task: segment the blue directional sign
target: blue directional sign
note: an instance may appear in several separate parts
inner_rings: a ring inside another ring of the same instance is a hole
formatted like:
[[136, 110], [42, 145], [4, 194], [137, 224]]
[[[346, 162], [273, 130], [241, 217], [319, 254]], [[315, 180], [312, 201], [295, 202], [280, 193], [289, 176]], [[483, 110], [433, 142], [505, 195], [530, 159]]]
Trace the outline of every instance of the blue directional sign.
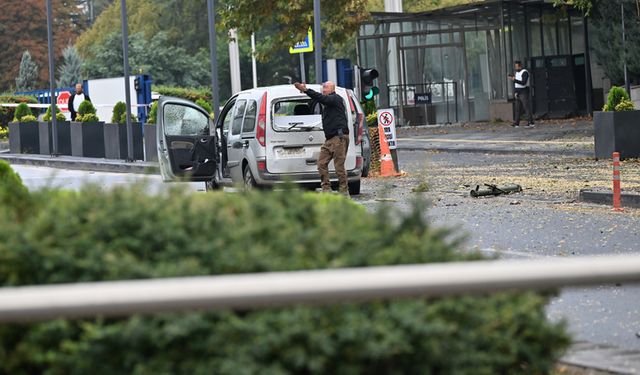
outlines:
[[297, 42], [294, 46], [289, 49], [290, 54], [303, 53], [308, 52], [312, 52], [313, 50], [313, 40], [312, 29], [310, 28], [309, 27], [307, 36], [304, 41], [300, 42]]

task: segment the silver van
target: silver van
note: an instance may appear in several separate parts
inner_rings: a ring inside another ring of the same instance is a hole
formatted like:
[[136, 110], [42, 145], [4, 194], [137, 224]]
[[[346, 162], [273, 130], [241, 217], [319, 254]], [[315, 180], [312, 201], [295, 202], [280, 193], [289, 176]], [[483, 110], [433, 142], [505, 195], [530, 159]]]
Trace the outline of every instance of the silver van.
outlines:
[[[319, 187], [320, 181], [317, 164], [321, 146], [325, 140], [322, 128], [321, 107], [312, 103], [310, 98], [296, 90], [293, 85], [252, 88], [239, 93], [229, 99], [214, 122], [204, 109], [189, 101], [170, 97], [160, 97], [158, 104], [157, 133], [157, 146], [161, 173], [164, 181], [188, 180], [206, 182], [207, 189], [215, 189], [221, 186], [243, 184], [248, 187], [269, 186], [286, 181], [310, 187]], [[350, 143], [345, 164], [348, 176], [350, 194], [355, 195], [360, 193], [360, 180], [363, 163], [361, 142], [363, 138], [364, 124], [357, 112], [356, 104], [346, 89], [337, 87], [335, 92], [344, 99], [350, 130]], [[338, 181], [332, 162], [329, 167], [332, 181]], [[307, 85], [311, 89], [321, 92], [321, 85]]]

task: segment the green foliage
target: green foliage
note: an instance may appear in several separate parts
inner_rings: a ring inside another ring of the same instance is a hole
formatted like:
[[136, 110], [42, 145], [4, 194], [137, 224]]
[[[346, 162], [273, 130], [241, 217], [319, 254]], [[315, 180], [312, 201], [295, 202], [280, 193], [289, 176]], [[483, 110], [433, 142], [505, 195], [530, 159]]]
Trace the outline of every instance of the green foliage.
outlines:
[[149, 124], [156, 124], [157, 118], [158, 101], [154, 101], [151, 106], [150, 109], [147, 120], [148, 125]]
[[153, 86], [151, 90], [157, 92], [161, 95], [176, 97], [188, 100], [196, 103], [199, 99], [207, 102], [211, 102], [211, 90], [209, 89], [186, 88], [182, 87], [162, 86]]
[[[237, 29], [239, 36], [246, 39], [255, 31], [270, 27], [274, 30], [267, 38], [262, 40], [256, 47], [257, 58], [261, 60], [268, 60], [274, 50], [285, 49], [306, 37], [309, 26], [313, 24], [313, 2], [304, 0], [276, 1], [250, 0], [223, 0], [218, 3], [218, 11], [221, 27], [226, 30]], [[326, 0], [322, 3], [323, 41], [326, 45], [341, 44], [348, 40], [358, 28], [361, 22], [368, 18], [369, 14], [366, 9], [367, 0]], [[264, 17], [269, 13], [273, 17]]]
[[8, 128], [1, 128], [0, 126], [0, 139], [6, 139], [8, 136]]
[[[15, 173], [7, 162], [0, 160], [0, 215], [7, 216], [5, 220], [22, 219], [26, 215], [27, 211], [31, 206], [32, 200], [27, 189], [23, 184], [19, 175]], [[0, 372], [2, 372], [1, 365], [0, 366]]]
[[76, 117], [76, 121], [79, 122], [100, 122], [100, 120], [96, 114], [94, 113], [87, 113], [83, 115], [79, 114]]
[[15, 110], [14, 117], [13, 121], [16, 122], [20, 121], [23, 117], [28, 115], [32, 115], [32, 111], [26, 103], [20, 103], [16, 108]]
[[[36, 97], [30, 96], [8, 94], [0, 94], [0, 103], [29, 103], [33, 104], [37, 103]], [[7, 128], [9, 122], [13, 121], [15, 114], [15, 107], [4, 107], [0, 106], [0, 130]]]
[[93, 105], [89, 100], [84, 100], [84, 101], [80, 103], [77, 113], [80, 115], [92, 114], [96, 114], [96, 109]]
[[[147, 39], [142, 33], [131, 34], [130, 39], [130, 61], [131, 71], [135, 74], [145, 73], [151, 74], [155, 82], [166, 85], [173, 85], [194, 87], [210, 80], [210, 64], [207, 51], [203, 50], [190, 55], [186, 50], [179, 45], [170, 42], [167, 32], [160, 32]], [[91, 54], [86, 57], [85, 68], [89, 76], [99, 78], [123, 75], [122, 56], [122, 43], [121, 32], [111, 32], [102, 43], [96, 43], [91, 46]]]
[[121, 121], [122, 115], [126, 113], [126, 105], [124, 102], [120, 101], [115, 104], [115, 105], [113, 109], [111, 121], [111, 123], [118, 123]]
[[57, 83], [59, 87], [70, 87], [82, 81], [82, 66], [83, 62], [77, 50], [74, 46], [68, 45], [63, 51], [63, 62], [59, 69], [59, 79]]
[[[122, 114], [119, 121], [117, 122], [120, 124], [126, 124], [126, 113], [127, 112], [123, 113]], [[133, 114], [131, 114], [131, 121], [134, 122], [138, 121], [137, 116], [136, 116]]]
[[[618, 85], [624, 85], [624, 62], [628, 67], [628, 76], [631, 83], [640, 83], [640, 49], [634, 47], [640, 43], [640, 20], [635, 1], [596, 1], [590, 11], [589, 34], [592, 45], [592, 50], [595, 55], [599, 65], [601, 65], [607, 77], [611, 79], [612, 83]], [[623, 46], [621, 28], [621, 3], [624, 8], [625, 18], [626, 47]]]
[[554, 6], [558, 7], [561, 6], [570, 6], [574, 8], [579, 10], [586, 16], [590, 15], [592, 9], [594, 5], [594, 0], [553, 0]]
[[38, 67], [36, 63], [32, 60], [31, 55], [27, 49], [23, 54], [21, 60], [19, 69], [19, 73], [16, 79], [16, 89], [19, 91], [26, 91], [34, 89], [39, 76]]
[[607, 96], [607, 102], [604, 107], [602, 111], [612, 111], [616, 110], [617, 106], [623, 101], [629, 101], [630, 97], [623, 87], [612, 86]]
[[[64, 121], [67, 119], [66, 118], [57, 105], [55, 106], [56, 110], [56, 119], [60, 121]], [[44, 116], [43, 117], [43, 121], [51, 121], [51, 106], [48, 106]]]
[[201, 98], [199, 99], [197, 99], [195, 103], [199, 106], [206, 110], [212, 117], [213, 113], [212, 107], [210, 102]]
[[31, 114], [27, 114], [29, 115], [22, 116], [19, 121], [22, 122], [32, 122], [37, 121], [37, 117]]
[[427, 182], [420, 182], [416, 187], [412, 188], [412, 192], [420, 193], [429, 191], [429, 186]]
[[[386, 372], [408, 374], [548, 374], [569, 342], [562, 325], [547, 321], [545, 309], [549, 296], [535, 293], [500, 293], [487, 296], [349, 303], [323, 307], [297, 307], [239, 311], [195, 312], [112, 319], [57, 320], [43, 323], [0, 326], [0, 373], [103, 374], [254, 374], [362, 374]], [[458, 261], [480, 259], [480, 255], [456, 250], [461, 241], [452, 232], [429, 226], [423, 206], [417, 203], [409, 213], [391, 212], [389, 208], [373, 214], [353, 202], [340, 197], [293, 191], [191, 194], [177, 189], [149, 196], [145, 186], [121, 187], [108, 191], [96, 186], [74, 191], [47, 190], [31, 194], [34, 205], [23, 223], [0, 214], [0, 285], [9, 286], [103, 280], [134, 279]]]
[[630, 111], [635, 110], [635, 106], [633, 102], [631, 100], [627, 100], [625, 99], [615, 106], [615, 111]]

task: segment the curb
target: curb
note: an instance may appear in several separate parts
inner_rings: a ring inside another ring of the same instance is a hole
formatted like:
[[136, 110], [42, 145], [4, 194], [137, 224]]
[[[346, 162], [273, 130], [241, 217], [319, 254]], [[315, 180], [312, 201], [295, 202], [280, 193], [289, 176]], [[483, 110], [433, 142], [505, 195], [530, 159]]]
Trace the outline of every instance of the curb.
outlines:
[[547, 150], [533, 149], [529, 150], [507, 149], [485, 148], [460, 148], [438, 147], [429, 147], [407, 146], [398, 145], [398, 150], [405, 151], [425, 151], [436, 152], [459, 153], [476, 153], [499, 154], [507, 155], [524, 154], [549, 155], [550, 154], [590, 158], [594, 156], [593, 151], [563, 150]]
[[599, 375], [629, 375], [640, 374], [639, 352], [635, 350], [625, 350], [611, 345], [603, 344], [596, 344], [584, 341], [580, 341], [573, 344], [566, 354], [557, 362], [561, 365], [566, 366], [578, 374]]
[[5, 152], [0, 153], [0, 159], [15, 165], [26, 165], [65, 169], [82, 170], [121, 173], [148, 174], [159, 174], [159, 167], [157, 163], [139, 161], [133, 162], [127, 162], [120, 160], [103, 159], [93, 158], [67, 157], [68, 156], [57, 157], [42, 155], [31, 155], [27, 156], [23, 155], [9, 154]]
[[[609, 191], [595, 191], [584, 189], [579, 191], [579, 200], [583, 202], [593, 203], [597, 204], [612, 205], [613, 203], [613, 193]], [[626, 193], [621, 193], [621, 204], [623, 207], [640, 208], [640, 194]]]

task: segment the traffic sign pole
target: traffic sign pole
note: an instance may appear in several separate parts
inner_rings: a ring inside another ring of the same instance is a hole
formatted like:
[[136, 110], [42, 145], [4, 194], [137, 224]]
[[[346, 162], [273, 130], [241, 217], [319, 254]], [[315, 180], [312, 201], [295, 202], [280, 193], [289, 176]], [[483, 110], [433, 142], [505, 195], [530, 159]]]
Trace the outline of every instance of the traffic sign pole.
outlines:
[[126, 119], [127, 146], [128, 156], [128, 161], [134, 161], [134, 152], [132, 138], [133, 134], [132, 130], [131, 111], [130, 85], [129, 78], [128, 42], [128, 34], [127, 17], [126, 0], [121, 0], [121, 16], [123, 52], [123, 61], [125, 84]]
[[320, 24], [321, 19], [320, 0], [314, 0], [314, 20], [315, 54], [315, 68], [316, 84], [322, 84], [322, 61], [321, 22]]
[[300, 68], [301, 82], [306, 83], [305, 65], [304, 54], [305, 53], [301, 53], [299, 54], [300, 58]]

